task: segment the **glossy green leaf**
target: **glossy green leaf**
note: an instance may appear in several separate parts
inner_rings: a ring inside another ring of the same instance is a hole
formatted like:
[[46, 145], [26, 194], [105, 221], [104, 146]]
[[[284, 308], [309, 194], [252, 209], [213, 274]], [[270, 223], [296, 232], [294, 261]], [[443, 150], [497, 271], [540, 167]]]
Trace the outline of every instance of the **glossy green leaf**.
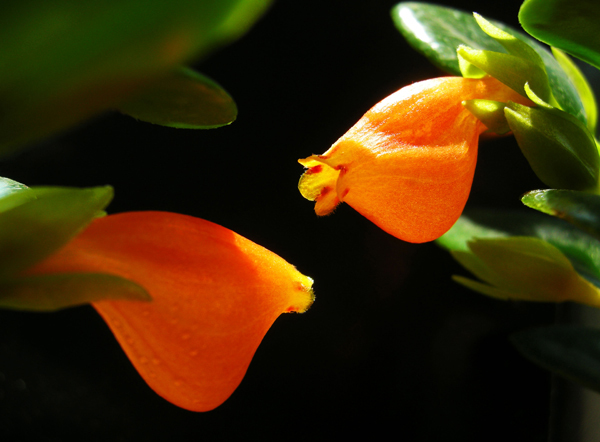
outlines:
[[455, 9], [421, 2], [403, 2], [396, 5], [392, 10], [392, 18], [397, 28], [412, 47], [427, 57], [431, 62], [444, 71], [453, 75], [461, 75], [456, 52], [459, 45], [465, 45], [475, 49], [485, 49], [502, 52], [502, 46], [482, 31], [472, 14]]
[[476, 239], [492, 238], [504, 238], [512, 236], [528, 236], [544, 240], [558, 249], [567, 257], [579, 274], [596, 286], [600, 288], [600, 241], [563, 220], [532, 211], [509, 211], [478, 210], [465, 212], [450, 230], [435, 242], [441, 246], [451, 251], [471, 252], [468, 243]]
[[0, 177], [0, 199], [8, 195], [22, 191], [29, 188], [23, 184], [5, 177]]
[[0, 213], [10, 209], [30, 200], [36, 199], [35, 193], [25, 185], [8, 178], [0, 177]]
[[592, 235], [600, 239], [600, 196], [598, 195], [585, 192], [566, 190], [546, 189], [548, 190], [538, 190], [529, 192], [522, 197], [522, 202], [527, 206], [547, 214], [561, 218], [578, 227]]
[[119, 106], [120, 111], [142, 121], [176, 128], [197, 129], [203, 129], [214, 128], [230, 124], [234, 121], [237, 115], [237, 108], [235, 103], [228, 93], [215, 82], [207, 77], [188, 68], [179, 68], [146, 88], [141, 95], [137, 95], [131, 100], [124, 103]]
[[271, 0], [208, 0], [198, 1], [176, 0], [107, 0], [99, 2], [80, 2], [68, 0], [42, 1], [25, 0], [4, 2], [0, 6], [0, 52], [2, 59], [0, 66], [0, 153], [6, 153], [25, 143], [46, 136], [104, 110], [113, 108], [181, 64], [191, 59], [206, 56], [212, 51], [242, 35], [265, 10]]
[[587, 126], [592, 134], [595, 134], [598, 115], [596, 100], [592, 89], [587, 80], [575, 63], [571, 60], [567, 54], [556, 48], [551, 48], [554, 56], [565, 72], [568, 75], [576, 89], [581, 99], [587, 118]]
[[49, 312], [103, 300], [127, 300], [150, 301], [151, 297], [145, 289], [132, 281], [117, 276], [105, 274], [65, 274], [29, 276], [0, 280], [0, 308], [44, 312]]
[[[35, 199], [24, 202], [0, 214], [0, 277], [8, 277], [31, 266], [45, 258], [63, 246], [83, 229], [108, 205], [113, 195], [113, 189], [107, 186], [87, 189], [65, 188], [32, 188], [31, 192], [35, 195]], [[18, 198], [21, 193], [14, 193], [4, 199]]]
[[596, 0], [527, 0], [522, 4], [519, 14], [519, 20], [523, 28], [534, 37], [550, 45], [561, 49], [591, 64], [600, 69], [600, 41], [598, 37], [598, 22], [600, 15], [600, 3]]
[[[577, 190], [592, 190], [598, 186], [600, 160], [594, 138], [584, 124], [567, 113], [547, 106], [541, 106], [534, 108], [510, 102], [505, 109], [505, 115], [509, 125], [523, 153], [536, 175], [547, 185], [554, 188], [563, 188]], [[543, 104], [540, 100], [535, 104]], [[529, 93], [530, 99], [534, 96]]]
[[[479, 26], [473, 14], [458, 10], [433, 4], [417, 2], [403, 2], [396, 5], [392, 11], [392, 17], [396, 26], [406, 39], [415, 49], [423, 54], [434, 64], [444, 71], [453, 75], [461, 75], [457, 51], [459, 45], [467, 46], [475, 50], [484, 50], [503, 53], [505, 49], [495, 40], [486, 34]], [[557, 102], [563, 110], [575, 116], [583, 122], [586, 122], [585, 112], [577, 91], [567, 75], [553, 56], [541, 45], [526, 35], [498, 22], [492, 21], [494, 25], [523, 41], [533, 48], [543, 61], [552, 93]]]
[[511, 341], [520, 352], [528, 359], [548, 370], [596, 391], [600, 393], [600, 330], [581, 326], [569, 325], [556, 325], [551, 327], [538, 328], [517, 332], [511, 336]]

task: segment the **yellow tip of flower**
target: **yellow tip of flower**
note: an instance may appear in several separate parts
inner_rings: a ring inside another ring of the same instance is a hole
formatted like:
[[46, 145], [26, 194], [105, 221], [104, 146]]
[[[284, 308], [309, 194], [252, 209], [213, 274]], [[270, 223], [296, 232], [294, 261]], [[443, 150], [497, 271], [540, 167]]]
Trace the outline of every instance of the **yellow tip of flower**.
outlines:
[[301, 176], [298, 187], [302, 195], [307, 199], [311, 201], [316, 201], [315, 211], [318, 216], [322, 216], [330, 214], [340, 202], [336, 188], [337, 181], [340, 171], [328, 166], [319, 157], [314, 155], [299, 162], [308, 168], [305, 173]]

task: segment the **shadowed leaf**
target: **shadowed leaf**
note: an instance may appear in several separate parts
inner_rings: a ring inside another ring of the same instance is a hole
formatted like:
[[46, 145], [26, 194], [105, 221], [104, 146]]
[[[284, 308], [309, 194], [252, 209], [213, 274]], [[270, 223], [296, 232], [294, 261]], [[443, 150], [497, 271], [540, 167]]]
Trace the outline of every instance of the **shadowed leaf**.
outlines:
[[584, 192], [567, 190], [546, 189], [548, 190], [537, 190], [529, 192], [522, 197], [522, 202], [527, 206], [547, 214], [561, 218], [593, 235], [600, 239], [600, 196]]
[[517, 349], [527, 358], [546, 369], [600, 393], [600, 330], [580, 326], [566, 325], [556, 325], [549, 327], [521, 331], [512, 335], [511, 340]]
[[121, 277], [105, 274], [76, 274], [64, 274], [22, 277], [0, 281], [0, 308], [45, 312], [55, 311], [65, 308], [103, 300], [128, 300], [151, 301], [150, 296], [144, 288], [131, 281]]
[[114, 108], [181, 64], [193, 58], [204, 57], [217, 48], [241, 36], [267, 8], [271, 0], [210, 0], [198, 1], [176, 0], [108, 0], [97, 2], [80, 2], [68, 0], [42, 1], [3, 2], [0, 6], [0, 52], [2, 59], [0, 66], [0, 154], [7, 154], [24, 144], [49, 135], [102, 111]]
[[143, 91], [142, 95], [137, 95], [131, 100], [119, 106], [120, 111], [142, 121], [176, 128], [197, 129], [203, 129], [214, 128], [229, 124], [234, 121], [237, 115], [237, 107], [229, 94], [216, 83], [207, 77], [188, 68], [179, 68], [159, 80]]
[[519, 20], [524, 29], [534, 37], [550, 45], [561, 49], [595, 66], [600, 69], [600, 41], [598, 37], [598, 19], [600, 15], [600, 3], [596, 0], [525, 0], [519, 12]]
[[[89, 224], [108, 204], [113, 197], [112, 187], [98, 187], [86, 189], [66, 188], [32, 188], [31, 192], [37, 198], [25, 202], [19, 201], [21, 204], [0, 214], [0, 277], [10, 276], [42, 260], [63, 246]], [[15, 193], [2, 200], [20, 197], [21, 193]]]

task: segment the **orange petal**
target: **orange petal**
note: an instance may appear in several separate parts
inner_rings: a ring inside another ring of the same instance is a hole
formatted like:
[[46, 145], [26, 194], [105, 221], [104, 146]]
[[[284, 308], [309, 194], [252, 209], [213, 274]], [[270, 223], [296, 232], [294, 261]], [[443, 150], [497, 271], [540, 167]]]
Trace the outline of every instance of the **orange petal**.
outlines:
[[133, 364], [144, 379], [158, 394], [176, 405], [194, 411], [209, 411], [224, 402], [240, 383], [257, 348], [266, 332], [281, 312], [305, 312], [313, 301], [311, 279], [302, 275], [291, 265], [275, 254], [223, 227], [197, 218], [165, 212], [132, 212], [96, 219], [91, 226], [59, 252], [27, 273], [34, 274], [81, 272], [102, 272], [121, 276], [134, 281], [145, 287], [153, 298], [151, 302], [117, 301], [103, 301], [92, 304], [105, 320]]
[[[300, 181], [300, 191], [308, 199], [316, 200], [316, 210], [319, 215], [330, 213], [338, 202], [345, 202], [384, 230], [401, 239], [411, 242], [424, 242], [433, 240], [445, 233], [460, 216], [468, 198], [475, 169], [479, 135], [487, 128], [463, 106], [461, 101], [482, 98], [505, 102], [509, 100], [525, 104], [530, 102], [492, 77], [477, 80], [458, 77], [443, 77], [420, 82], [406, 87], [389, 96], [369, 110], [362, 118], [323, 155], [314, 155], [299, 162], [309, 168]], [[328, 198], [326, 204], [321, 203], [321, 198]], [[323, 194], [319, 189], [328, 189]]]

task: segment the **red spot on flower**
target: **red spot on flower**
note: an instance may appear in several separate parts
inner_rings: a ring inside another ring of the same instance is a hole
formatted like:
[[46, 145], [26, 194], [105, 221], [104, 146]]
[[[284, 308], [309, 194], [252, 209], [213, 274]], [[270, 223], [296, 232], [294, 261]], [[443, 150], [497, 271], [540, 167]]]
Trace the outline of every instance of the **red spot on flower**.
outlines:
[[309, 174], [313, 174], [318, 173], [322, 171], [323, 167], [322, 165], [319, 165], [312, 167], [307, 170], [306, 173]]

